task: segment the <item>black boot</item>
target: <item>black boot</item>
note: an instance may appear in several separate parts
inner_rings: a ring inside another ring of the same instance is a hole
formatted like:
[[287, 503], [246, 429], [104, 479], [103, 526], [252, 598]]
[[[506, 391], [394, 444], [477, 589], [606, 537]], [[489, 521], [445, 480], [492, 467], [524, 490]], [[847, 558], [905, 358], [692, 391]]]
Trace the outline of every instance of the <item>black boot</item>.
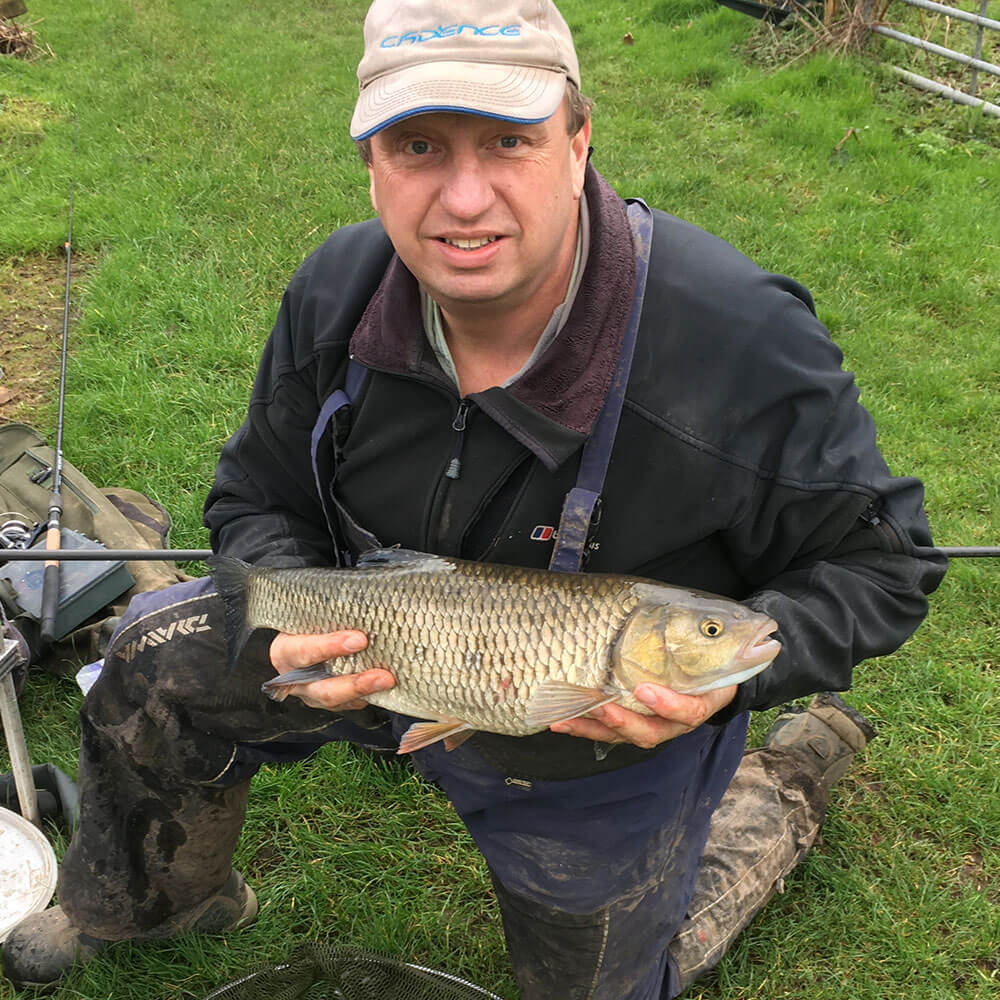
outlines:
[[[72, 924], [60, 906], [54, 906], [28, 917], [15, 926], [3, 943], [2, 966], [4, 975], [19, 988], [50, 989], [74, 966], [85, 964], [106, 948], [109, 942], [90, 936]], [[255, 894], [235, 869], [220, 890], [198, 905], [173, 917], [161, 926], [141, 935], [141, 939], [152, 940], [178, 936], [189, 931], [215, 933], [245, 927], [255, 921], [258, 907]]]
[[847, 772], [854, 758], [876, 735], [875, 728], [861, 713], [849, 706], [836, 694], [824, 693], [816, 696], [805, 710], [792, 708], [777, 717], [764, 739], [764, 746], [794, 748], [805, 754], [820, 771], [823, 784], [827, 790]]
[[869, 721], [834, 694], [818, 694], [805, 709], [792, 709], [777, 718], [765, 738], [763, 748], [748, 750], [713, 819], [686, 919], [668, 949], [676, 983], [675, 996], [719, 961], [739, 933], [775, 893], [783, 891], [784, 879], [813, 845], [824, 820], [829, 789], [848, 769], [855, 756], [876, 733]]

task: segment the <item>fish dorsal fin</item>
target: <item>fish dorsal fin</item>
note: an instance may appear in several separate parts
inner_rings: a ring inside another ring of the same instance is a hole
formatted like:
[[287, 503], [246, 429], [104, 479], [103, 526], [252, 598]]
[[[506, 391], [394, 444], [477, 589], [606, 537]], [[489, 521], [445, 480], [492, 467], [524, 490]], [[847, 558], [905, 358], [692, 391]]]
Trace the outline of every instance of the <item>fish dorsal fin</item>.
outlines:
[[585, 687], [555, 680], [549, 680], [541, 684], [531, 697], [526, 708], [525, 721], [532, 729], [542, 730], [555, 723], [578, 717], [603, 705], [620, 699], [623, 693], [620, 689]]
[[424, 572], [440, 571], [449, 572], [455, 569], [455, 561], [430, 553], [401, 548], [381, 548], [370, 550], [360, 555], [357, 562], [357, 569], [397, 569], [418, 570]]

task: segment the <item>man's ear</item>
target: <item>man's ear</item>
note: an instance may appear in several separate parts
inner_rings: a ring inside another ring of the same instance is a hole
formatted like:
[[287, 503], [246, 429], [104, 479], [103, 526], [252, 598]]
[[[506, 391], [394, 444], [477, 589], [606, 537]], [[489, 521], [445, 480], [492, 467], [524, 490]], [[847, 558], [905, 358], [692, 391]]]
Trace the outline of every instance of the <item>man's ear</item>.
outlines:
[[590, 117], [571, 139], [571, 149], [573, 176], [573, 188], [574, 196], [579, 198], [583, 191], [587, 164], [589, 157], [591, 130]]

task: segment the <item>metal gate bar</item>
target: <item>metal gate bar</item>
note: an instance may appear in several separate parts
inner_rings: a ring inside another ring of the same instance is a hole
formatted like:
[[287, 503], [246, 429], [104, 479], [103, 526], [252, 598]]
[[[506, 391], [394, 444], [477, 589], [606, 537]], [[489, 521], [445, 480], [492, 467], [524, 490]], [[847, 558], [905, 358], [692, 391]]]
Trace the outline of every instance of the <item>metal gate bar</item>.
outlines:
[[871, 28], [876, 33], [909, 44], [951, 60], [995, 75], [1000, 77], [1000, 66], [973, 57], [919, 38], [880, 25], [876, 25]]
[[984, 113], [1000, 119], [1000, 106], [927, 78], [893, 65], [892, 71], [910, 84], [920, 89], [946, 97], [960, 104], [981, 108]]
[[1000, 31], [1000, 22], [986, 17], [961, 10], [930, 0], [900, 0], [908, 5], [943, 14], [953, 19], [959, 20]]
[[896, 66], [892, 66], [893, 72], [907, 82], [921, 89], [946, 97], [954, 102], [979, 108], [986, 114], [1000, 118], [1000, 106], [977, 97], [978, 73], [982, 71], [1000, 77], [1000, 66], [981, 59], [985, 29], [1000, 31], [1000, 21], [986, 17], [988, 0], [981, 0], [980, 14], [964, 11], [933, 0], [900, 0], [911, 6], [945, 15], [949, 18], [972, 24], [977, 28], [974, 55], [969, 55], [899, 31], [871, 21], [871, 0], [866, 0], [865, 13], [870, 31], [971, 68], [971, 76], [968, 93]]

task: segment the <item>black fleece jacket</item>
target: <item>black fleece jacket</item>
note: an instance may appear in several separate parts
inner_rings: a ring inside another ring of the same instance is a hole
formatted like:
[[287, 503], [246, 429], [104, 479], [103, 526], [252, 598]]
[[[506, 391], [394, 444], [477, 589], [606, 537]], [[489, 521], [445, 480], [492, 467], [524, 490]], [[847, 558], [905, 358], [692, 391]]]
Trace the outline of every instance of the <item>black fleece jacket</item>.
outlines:
[[[932, 546], [918, 480], [892, 476], [876, 446], [875, 428], [807, 291], [791, 279], [765, 272], [726, 243], [666, 213], [656, 211], [647, 289], [633, 368], [603, 496], [603, 514], [588, 571], [630, 573], [728, 595], [769, 613], [778, 623], [783, 650], [770, 668], [741, 685], [736, 700], [715, 722], [822, 690], [847, 690], [857, 663], [895, 650], [916, 629], [948, 564]], [[245, 422], [224, 448], [204, 513], [214, 549], [271, 565], [332, 564], [333, 549], [313, 483], [308, 440], [320, 406], [344, 382], [349, 351], [371, 371], [358, 398], [333, 489], [346, 511], [384, 544], [522, 565], [546, 566], [552, 545], [530, 539], [535, 527], [557, 525], [565, 493], [574, 485], [583, 442], [600, 408], [628, 310], [634, 267], [623, 204], [591, 166], [585, 188], [592, 226], [589, 261], [568, 323], [547, 353], [516, 383], [462, 399], [440, 369], [423, 333], [415, 280], [394, 254], [378, 220], [339, 229], [304, 263], [288, 288], [261, 363]], [[445, 473], [458, 454], [462, 471], [456, 480]]]

